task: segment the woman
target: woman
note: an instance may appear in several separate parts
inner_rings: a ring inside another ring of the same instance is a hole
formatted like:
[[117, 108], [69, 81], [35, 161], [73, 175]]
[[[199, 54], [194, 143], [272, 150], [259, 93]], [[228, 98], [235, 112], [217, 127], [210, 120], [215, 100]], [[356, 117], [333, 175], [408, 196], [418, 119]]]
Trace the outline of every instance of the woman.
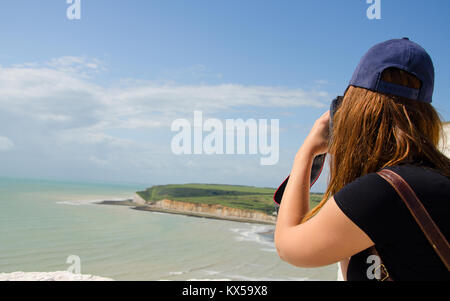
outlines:
[[[422, 47], [406, 39], [396, 39], [376, 45], [363, 57], [357, 68], [343, 99], [333, 118], [333, 129], [329, 131], [330, 111], [323, 114], [316, 122], [297, 154], [280, 206], [275, 233], [275, 244], [279, 255], [283, 260], [300, 267], [318, 267], [340, 262], [344, 277], [348, 280], [374, 280], [369, 248], [375, 247], [390, 275], [395, 280], [450, 280], [448, 270], [437, 255], [409, 211], [392, 186], [376, 173], [385, 168], [390, 169], [403, 177], [413, 189], [437, 225], [448, 241], [450, 226], [450, 160], [437, 149], [442, 131], [442, 122], [431, 104], [434, 82], [434, 69], [431, 59]], [[314, 157], [327, 151], [330, 155], [330, 178], [327, 190], [321, 203], [310, 212], [309, 207], [309, 195], [311, 167]]]

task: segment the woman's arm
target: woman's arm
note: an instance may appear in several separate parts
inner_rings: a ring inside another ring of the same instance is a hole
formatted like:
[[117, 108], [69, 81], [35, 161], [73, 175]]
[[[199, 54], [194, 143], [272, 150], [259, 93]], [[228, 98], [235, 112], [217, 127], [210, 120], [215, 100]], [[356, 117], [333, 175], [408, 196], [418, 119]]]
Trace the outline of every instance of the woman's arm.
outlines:
[[373, 245], [369, 237], [346, 216], [337, 205], [333, 197], [329, 199], [318, 213], [305, 223], [301, 224], [301, 220], [309, 210], [310, 175], [313, 159], [316, 155], [327, 152], [328, 140], [329, 111], [319, 118], [297, 154], [288, 183], [285, 190], [277, 219], [275, 234], [275, 243], [279, 256], [284, 260], [294, 265], [304, 267], [314, 267], [332, 264], [347, 258]]
[[[313, 128], [300, 149], [297, 153], [289, 179], [283, 195], [282, 202], [278, 214], [277, 229], [294, 226], [299, 224], [304, 216], [309, 212], [310, 184], [311, 170], [314, 158], [316, 155], [327, 152], [329, 131], [329, 111], [326, 111], [315, 123]], [[293, 199], [298, 201], [288, 201]]]
[[[309, 212], [310, 188], [310, 181], [312, 164], [315, 156], [309, 152], [300, 150], [297, 154], [294, 163], [289, 179], [284, 192], [280, 208], [279, 207], [277, 222], [277, 226], [276, 230], [280, 230], [286, 227], [290, 227], [298, 225], [306, 214]], [[298, 200], [294, 202], [288, 201], [293, 199]]]

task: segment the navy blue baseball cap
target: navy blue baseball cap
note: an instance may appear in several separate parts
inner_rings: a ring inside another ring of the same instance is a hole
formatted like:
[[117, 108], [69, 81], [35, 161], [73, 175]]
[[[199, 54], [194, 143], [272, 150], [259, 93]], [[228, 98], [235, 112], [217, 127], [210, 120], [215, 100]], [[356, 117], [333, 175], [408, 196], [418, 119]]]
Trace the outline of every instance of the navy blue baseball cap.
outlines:
[[[407, 38], [390, 40], [373, 46], [362, 58], [354, 73], [349, 85], [362, 88], [381, 93], [394, 95], [431, 104], [434, 87], [434, 67], [431, 58], [425, 50], [419, 45], [411, 41]], [[421, 82], [421, 89], [415, 89], [382, 81], [381, 78], [382, 72], [389, 68], [397, 68], [412, 74], [418, 78]]]

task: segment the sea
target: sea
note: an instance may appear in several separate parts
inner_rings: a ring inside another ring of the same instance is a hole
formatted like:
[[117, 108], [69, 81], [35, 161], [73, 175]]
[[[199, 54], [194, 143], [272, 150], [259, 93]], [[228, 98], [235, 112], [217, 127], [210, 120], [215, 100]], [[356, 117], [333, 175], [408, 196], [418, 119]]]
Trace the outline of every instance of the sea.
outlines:
[[136, 190], [143, 190], [146, 186], [96, 183], [83, 183], [43, 180], [0, 178], [0, 273], [74, 271], [74, 264], [80, 273], [126, 281], [133, 280], [194, 280], [279, 281], [336, 280], [338, 268], [334, 265], [311, 269], [297, 268], [279, 259], [274, 246], [273, 237], [274, 226], [235, 222], [135, 210], [125, 206], [97, 205], [102, 200], [120, 200], [131, 198]]

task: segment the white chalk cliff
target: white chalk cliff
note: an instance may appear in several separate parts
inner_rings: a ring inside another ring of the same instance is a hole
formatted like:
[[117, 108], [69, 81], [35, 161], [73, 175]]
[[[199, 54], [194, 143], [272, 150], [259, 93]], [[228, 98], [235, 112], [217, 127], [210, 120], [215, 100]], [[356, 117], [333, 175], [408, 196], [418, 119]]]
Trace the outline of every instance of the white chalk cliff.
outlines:
[[448, 157], [450, 157], [450, 123], [446, 123], [443, 125], [444, 131], [443, 135], [443, 139], [441, 142], [440, 147], [443, 153]]

